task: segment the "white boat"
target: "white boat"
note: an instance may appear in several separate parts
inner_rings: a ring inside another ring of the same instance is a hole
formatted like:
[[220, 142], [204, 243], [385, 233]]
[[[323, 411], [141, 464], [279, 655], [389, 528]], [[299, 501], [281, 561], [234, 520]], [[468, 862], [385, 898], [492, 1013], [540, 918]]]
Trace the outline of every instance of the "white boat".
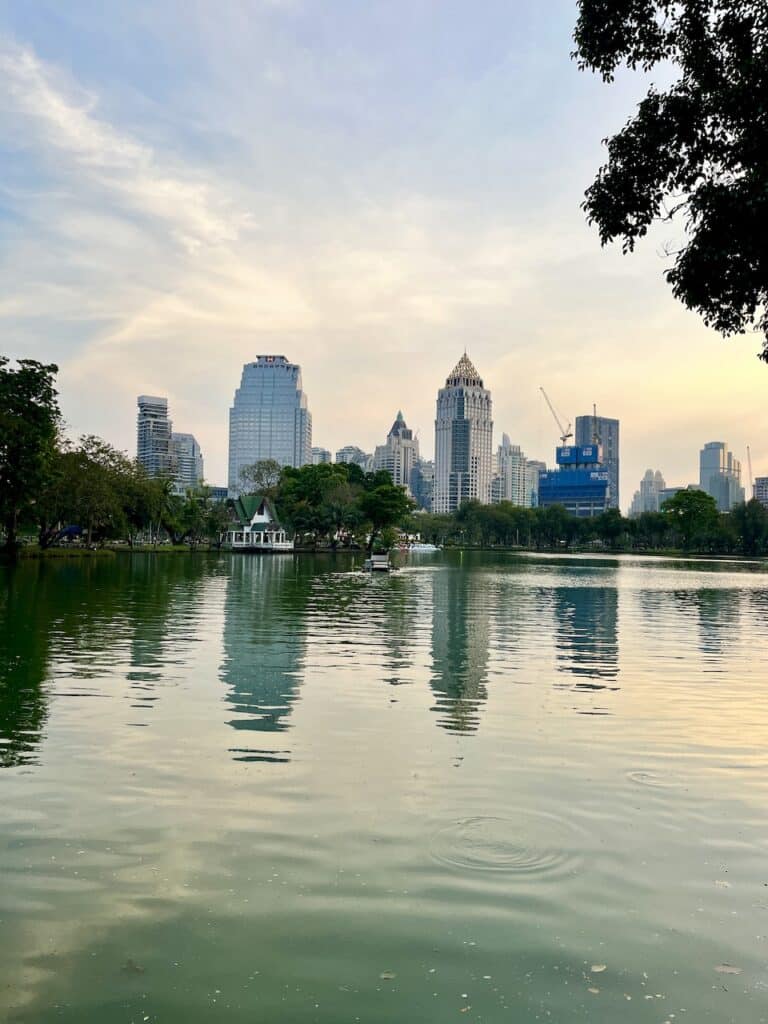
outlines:
[[373, 554], [365, 560], [363, 567], [363, 571], [378, 572], [387, 572], [392, 571], [393, 567], [388, 553], [382, 554]]

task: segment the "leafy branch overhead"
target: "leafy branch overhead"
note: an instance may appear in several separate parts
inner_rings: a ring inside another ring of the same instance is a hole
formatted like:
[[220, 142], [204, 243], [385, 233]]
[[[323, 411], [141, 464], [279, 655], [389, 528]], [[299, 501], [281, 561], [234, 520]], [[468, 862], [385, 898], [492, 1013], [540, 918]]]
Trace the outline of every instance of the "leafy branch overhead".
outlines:
[[685, 240], [665, 274], [676, 298], [701, 315], [707, 324], [726, 336], [755, 329], [763, 334], [761, 358], [768, 361], [768, 28], [768, 2], [758, 0], [580, 0], [574, 54], [581, 68], [596, 71], [609, 83], [621, 66], [644, 71], [676, 72], [675, 82], [665, 89], [651, 88], [623, 129], [607, 141], [608, 159], [587, 191], [584, 207], [589, 221], [598, 227], [602, 245], [619, 239], [628, 253], [654, 222], [670, 219], [679, 212], [685, 221]]

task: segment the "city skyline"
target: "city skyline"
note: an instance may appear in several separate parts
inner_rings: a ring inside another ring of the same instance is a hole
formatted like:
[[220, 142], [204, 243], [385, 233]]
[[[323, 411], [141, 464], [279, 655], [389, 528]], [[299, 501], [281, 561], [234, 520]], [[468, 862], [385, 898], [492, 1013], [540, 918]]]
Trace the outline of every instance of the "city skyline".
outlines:
[[605, 154], [599, 140], [618, 128], [648, 83], [622, 72], [610, 91], [569, 61], [575, 6], [559, 0], [543, 8], [490, 1], [482, 19], [468, 9], [349, 3], [319, 11], [295, 0], [209, 10], [159, 2], [150, 25], [139, 10], [125, 9], [118, 34], [108, 13], [75, 2], [63, 7], [43, 2], [6, 9], [0, 17], [0, 63], [7, 86], [0, 122], [5, 138], [0, 207], [5, 243], [0, 310], [12, 355], [57, 362], [63, 413], [73, 433], [97, 433], [123, 450], [133, 451], [135, 394], [162, 394], [204, 450], [209, 481], [226, 482], [227, 410], [237, 369], [260, 351], [285, 351], [302, 367], [312, 401], [315, 443], [333, 451], [352, 443], [372, 452], [399, 406], [430, 457], [435, 384], [465, 345], [493, 392], [496, 425], [531, 457], [551, 462], [557, 438], [537, 388], [544, 384], [559, 411], [572, 421], [593, 405], [622, 421], [622, 510], [649, 464], [660, 467], [668, 481], [695, 481], [699, 446], [709, 438], [726, 438], [742, 465], [750, 443], [755, 477], [768, 474], [768, 449], [761, 444], [768, 369], [756, 361], [757, 337], [722, 339], [676, 302], [662, 276], [672, 228], [654, 229], [628, 260], [614, 248], [602, 250], [579, 205]]

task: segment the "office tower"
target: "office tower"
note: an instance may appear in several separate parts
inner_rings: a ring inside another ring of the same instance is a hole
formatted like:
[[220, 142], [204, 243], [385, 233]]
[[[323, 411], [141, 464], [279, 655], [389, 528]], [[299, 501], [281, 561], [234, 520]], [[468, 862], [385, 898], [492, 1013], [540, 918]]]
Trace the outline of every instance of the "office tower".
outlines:
[[411, 475], [419, 456], [418, 442], [413, 436], [413, 431], [407, 427], [401, 411], [399, 411], [387, 437], [386, 443], [376, 447], [373, 462], [373, 471], [386, 470], [390, 475], [394, 484], [406, 488], [410, 493]]
[[147, 395], [139, 395], [137, 401], [138, 406], [137, 427], [137, 459], [150, 477], [171, 477], [173, 473], [172, 424], [168, 417], [168, 407], [167, 398]]
[[418, 458], [411, 474], [410, 491], [420, 508], [431, 512], [433, 505], [434, 481], [435, 470], [433, 461]]
[[542, 473], [546, 472], [546, 465], [543, 461], [527, 459], [526, 462], [526, 503], [527, 507], [537, 507], [539, 503], [539, 482]]
[[732, 452], [728, 450], [726, 442], [707, 442], [700, 452], [699, 467], [699, 487], [715, 499], [719, 511], [728, 511], [735, 505], [744, 502], [744, 492], [740, 480], [741, 466], [739, 460], [735, 459]]
[[312, 447], [312, 464], [316, 465], [321, 464], [329, 464], [333, 461], [331, 452], [327, 449], [320, 447]]
[[312, 462], [311, 440], [312, 422], [306, 396], [303, 391], [300, 366], [290, 363], [283, 355], [259, 355], [255, 361], [244, 365], [240, 385], [235, 392], [229, 423], [229, 461], [228, 484], [231, 497], [239, 495], [241, 472], [244, 468], [262, 460], [274, 460], [282, 466], [298, 467]]
[[666, 490], [666, 484], [661, 472], [648, 469], [640, 483], [640, 488], [635, 492], [629, 511], [630, 518], [635, 518], [642, 514], [649, 512], [658, 512], [660, 508], [660, 494]]
[[198, 487], [203, 481], [204, 477], [202, 452], [196, 438], [190, 433], [171, 433], [174, 480], [174, 488], [177, 493], [184, 494], [188, 489]]
[[502, 442], [498, 449], [496, 457], [496, 472], [492, 485], [493, 492], [492, 497], [494, 502], [506, 501], [521, 506], [528, 506], [529, 502], [526, 481], [527, 460], [519, 445], [512, 445], [509, 437], [506, 433], [502, 435]]
[[352, 445], [348, 445], [336, 451], [335, 461], [338, 463], [353, 463], [359, 466], [365, 472], [372, 470], [373, 457], [358, 447]]
[[619, 508], [620, 460], [620, 420], [594, 415], [585, 415], [576, 417], [574, 444], [578, 447], [588, 446], [592, 444], [599, 444], [602, 448], [602, 463], [609, 476], [609, 507]]
[[438, 391], [435, 427], [435, 482], [433, 511], [439, 514], [452, 513], [466, 501], [475, 500], [487, 505], [491, 498], [492, 458], [492, 402], [490, 390], [484, 388], [482, 379], [465, 352], [447, 379], [445, 386]]
[[753, 490], [753, 495], [754, 499], [760, 502], [764, 507], [768, 508], [768, 477], [756, 477], [754, 481]]

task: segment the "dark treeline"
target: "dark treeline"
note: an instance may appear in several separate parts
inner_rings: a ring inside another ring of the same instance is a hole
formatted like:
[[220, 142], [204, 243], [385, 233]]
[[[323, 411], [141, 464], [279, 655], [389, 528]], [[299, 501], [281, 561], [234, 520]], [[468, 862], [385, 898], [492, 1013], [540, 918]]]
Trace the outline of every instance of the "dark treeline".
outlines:
[[728, 515], [718, 512], [713, 498], [699, 490], [683, 490], [664, 503], [661, 511], [629, 519], [613, 508], [594, 518], [580, 518], [569, 515], [563, 507], [525, 508], [504, 502], [492, 506], [469, 501], [452, 515], [420, 515], [413, 517], [413, 528], [418, 529], [425, 540], [444, 545], [513, 546], [542, 550], [556, 548], [576, 549], [595, 547], [617, 551], [679, 550], [696, 553], [758, 555], [768, 555], [768, 510], [755, 499], [735, 507]]

